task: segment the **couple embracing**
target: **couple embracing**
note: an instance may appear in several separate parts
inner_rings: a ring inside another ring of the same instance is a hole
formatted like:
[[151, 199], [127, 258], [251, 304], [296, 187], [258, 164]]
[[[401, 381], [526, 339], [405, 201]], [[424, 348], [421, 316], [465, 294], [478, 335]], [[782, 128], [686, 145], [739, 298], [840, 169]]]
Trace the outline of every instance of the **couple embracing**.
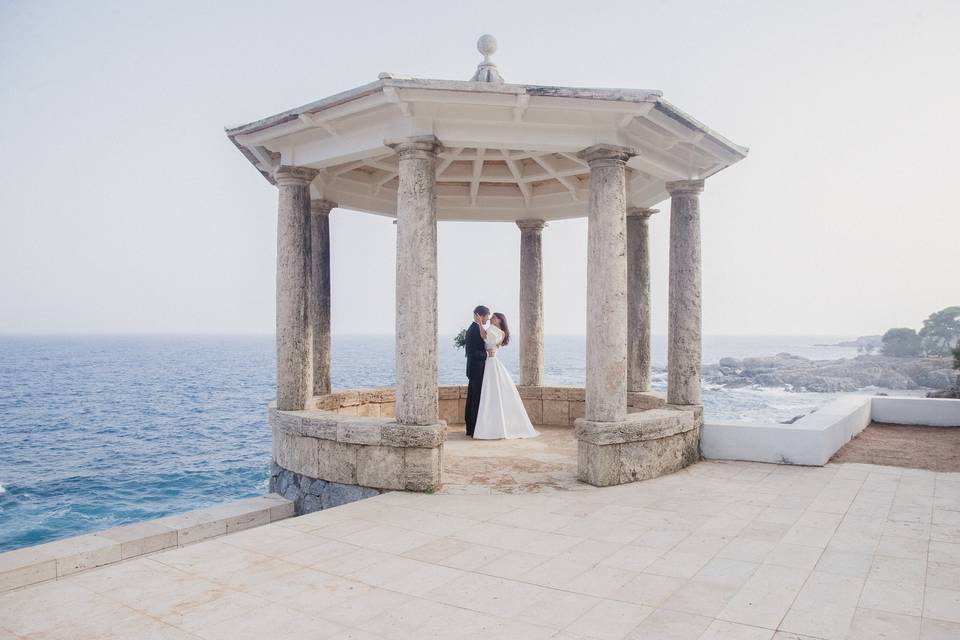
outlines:
[[496, 356], [498, 349], [509, 344], [510, 334], [506, 318], [501, 312], [491, 313], [485, 305], [474, 308], [474, 321], [466, 333], [465, 347], [467, 362], [466, 372], [469, 381], [465, 409], [466, 435], [478, 439], [497, 439], [530, 438], [540, 435], [533, 428], [515, 385], [508, 371]]

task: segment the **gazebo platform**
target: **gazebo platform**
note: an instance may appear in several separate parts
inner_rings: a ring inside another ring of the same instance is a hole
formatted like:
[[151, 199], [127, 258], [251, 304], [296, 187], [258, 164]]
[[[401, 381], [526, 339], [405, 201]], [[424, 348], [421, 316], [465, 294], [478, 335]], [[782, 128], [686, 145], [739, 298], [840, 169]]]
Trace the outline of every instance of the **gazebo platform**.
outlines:
[[[930, 640], [960, 636], [960, 538], [956, 524], [960, 506], [960, 475], [859, 464], [832, 464], [819, 468], [752, 463], [700, 462], [666, 477], [605, 488], [580, 485], [577, 491], [548, 490], [512, 495], [443, 495], [398, 491], [0, 594], [0, 639], [84, 640], [118, 638], [179, 640], [260, 638], [356, 640], [505, 639], [571, 639], [736, 638], [763, 640], [887, 638]], [[546, 430], [543, 440], [506, 445], [544, 447], [538, 456], [551, 453], [551, 432]], [[469, 443], [482, 459], [484, 443]], [[452, 452], [461, 443], [451, 436]]]
[[468, 438], [462, 426], [449, 427], [444, 449], [444, 484], [439, 492], [445, 494], [466, 494], [533, 493], [552, 490], [581, 490], [585, 487], [577, 479], [577, 444], [570, 427], [566, 425], [536, 426], [541, 435], [537, 438], [506, 441], [485, 441]]

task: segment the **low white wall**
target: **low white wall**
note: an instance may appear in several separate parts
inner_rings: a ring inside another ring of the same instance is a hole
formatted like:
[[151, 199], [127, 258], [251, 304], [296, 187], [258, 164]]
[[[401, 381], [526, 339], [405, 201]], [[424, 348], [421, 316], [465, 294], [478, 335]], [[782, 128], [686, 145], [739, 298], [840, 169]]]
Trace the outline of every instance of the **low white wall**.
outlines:
[[895, 424], [939, 426], [947, 427], [960, 426], [960, 401], [949, 399], [933, 399], [913, 397], [875, 397], [851, 395], [839, 398], [794, 423], [718, 421], [706, 419], [701, 435], [701, 453], [703, 458], [820, 466], [826, 464], [836, 451], [858, 434], [872, 421]]
[[819, 466], [824, 465], [840, 447], [865, 428], [871, 421], [870, 398], [865, 396], [850, 396], [837, 399], [792, 424], [706, 420], [702, 430], [701, 443], [701, 453], [704, 458]]
[[960, 401], [953, 399], [944, 399], [909, 397], [874, 397], [872, 401], [872, 417], [874, 421], [882, 423], [952, 427], [960, 426]]

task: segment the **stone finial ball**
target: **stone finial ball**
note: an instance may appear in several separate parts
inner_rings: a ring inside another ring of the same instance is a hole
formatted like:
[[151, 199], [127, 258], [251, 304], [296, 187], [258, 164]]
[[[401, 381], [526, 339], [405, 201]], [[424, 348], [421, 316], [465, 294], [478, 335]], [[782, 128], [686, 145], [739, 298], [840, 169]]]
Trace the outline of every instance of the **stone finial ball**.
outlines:
[[484, 34], [477, 40], [477, 48], [480, 53], [486, 57], [488, 57], [497, 51], [497, 41], [495, 37], [489, 34]]

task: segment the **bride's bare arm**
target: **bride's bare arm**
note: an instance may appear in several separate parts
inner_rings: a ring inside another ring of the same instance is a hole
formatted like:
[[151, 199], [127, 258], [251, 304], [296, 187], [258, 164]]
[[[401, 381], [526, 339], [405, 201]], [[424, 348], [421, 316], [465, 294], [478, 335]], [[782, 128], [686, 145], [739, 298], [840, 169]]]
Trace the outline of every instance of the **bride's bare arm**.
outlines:
[[486, 340], [487, 334], [486, 328], [481, 324], [478, 321], [477, 325], [479, 329], [480, 335], [483, 340]]

